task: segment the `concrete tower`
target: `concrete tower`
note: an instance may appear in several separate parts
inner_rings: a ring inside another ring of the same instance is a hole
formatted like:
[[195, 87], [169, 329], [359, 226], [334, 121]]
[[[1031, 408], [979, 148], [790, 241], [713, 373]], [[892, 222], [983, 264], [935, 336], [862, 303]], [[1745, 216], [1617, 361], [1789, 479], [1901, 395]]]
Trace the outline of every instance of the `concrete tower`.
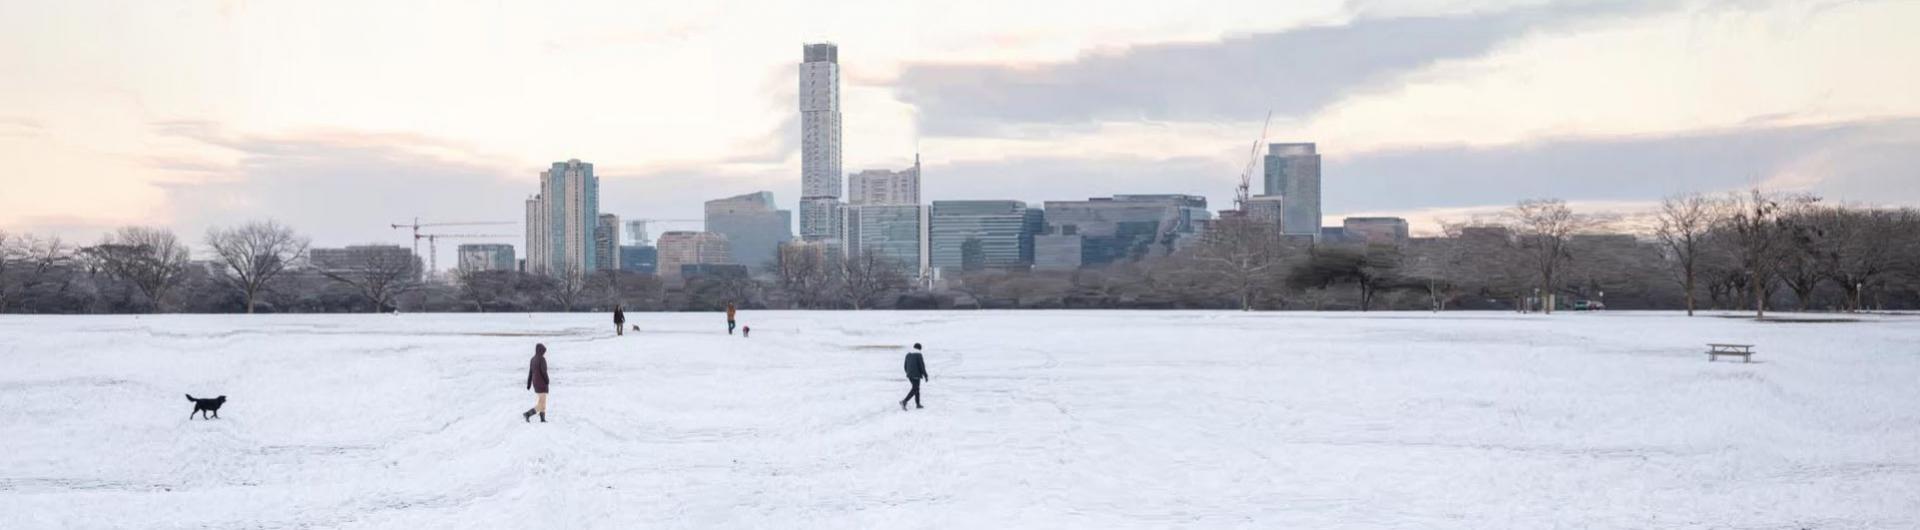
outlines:
[[802, 183], [800, 233], [804, 240], [836, 240], [842, 238], [843, 230], [840, 203], [843, 189], [842, 174], [842, 132], [840, 104], [840, 74], [837, 62], [837, 46], [831, 43], [805, 44], [799, 72], [799, 108], [802, 115]]

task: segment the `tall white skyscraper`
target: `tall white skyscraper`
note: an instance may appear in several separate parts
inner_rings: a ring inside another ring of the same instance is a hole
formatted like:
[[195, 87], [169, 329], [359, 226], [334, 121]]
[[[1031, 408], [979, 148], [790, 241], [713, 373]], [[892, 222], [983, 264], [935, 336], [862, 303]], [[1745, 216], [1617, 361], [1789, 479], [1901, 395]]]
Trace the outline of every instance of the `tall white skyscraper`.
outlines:
[[837, 46], [831, 43], [805, 44], [799, 74], [799, 108], [802, 115], [802, 183], [800, 233], [804, 240], [833, 240], [842, 238], [843, 231], [840, 201], [843, 189], [840, 96], [840, 74], [837, 62]]
[[592, 164], [573, 159], [565, 162], [555, 162], [548, 171], [541, 172], [541, 193], [526, 202], [527, 218], [526, 237], [528, 272], [552, 275], [569, 274], [582, 274], [593, 271], [598, 263], [598, 252], [595, 237], [599, 225], [598, 202], [598, 178], [594, 175]]
[[917, 154], [912, 168], [898, 171], [880, 170], [867, 170], [848, 175], [849, 190], [848, 203], [854, 205], [914, 205], [920, 203], [920, 164]]

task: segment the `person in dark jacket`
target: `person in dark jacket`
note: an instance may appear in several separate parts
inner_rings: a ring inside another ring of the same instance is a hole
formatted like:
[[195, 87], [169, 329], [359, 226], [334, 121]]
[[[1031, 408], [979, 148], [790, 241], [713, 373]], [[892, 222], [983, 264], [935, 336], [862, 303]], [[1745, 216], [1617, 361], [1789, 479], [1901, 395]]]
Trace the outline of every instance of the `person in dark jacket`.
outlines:
[[624, 335], [624, 331], [625, 317], [621, 307], [617, 305], [613, 313], [613, 318], [615, 325], [617, 335], [622, 336]]
[[549, 379], [546, 360], [544, 356], [547, 350], [544, 344], [536, 344], [535, 355], [531, 358], [527, 383], [527, 387], [537, 393], [537, 401], [535, 407], [523, 413], [523, 420], [530, 422], [530, 418], [537, 413], [540, 417], [542, 422], [546, 422], [545, 412], [549, 385]]
[[930, 379], [930, 375], [927, 371], [921, 351], [921, 344], [915, 343], [912, 351], [906, 355], [904, 367], [911, 386], [910, 392], [900, 402], [901, 409], [906, 410], [906, 405], [909, 400], [913, 401], [916, 408], [922, 408], [920, 401], [920, 385], [922, 379]]

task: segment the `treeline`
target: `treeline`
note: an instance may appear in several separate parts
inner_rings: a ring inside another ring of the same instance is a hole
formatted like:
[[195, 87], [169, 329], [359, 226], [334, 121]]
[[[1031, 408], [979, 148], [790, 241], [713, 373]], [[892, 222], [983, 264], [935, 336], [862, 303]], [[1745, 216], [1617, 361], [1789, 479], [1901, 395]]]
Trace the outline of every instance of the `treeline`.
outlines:
[[549, 276], [507, 271], [459, 272], [445, 282], [421, 281], [417, 260], [369, 252], [362, 261], [322, 271], [306, 266], [307, 239], [271, 220], [208, 231], [199, 260], [179, 236], [160, 228], [128, 227], [89, 246], [70, 245], [56, 238], [0, 233], [0, 313], [474, 312], [599, 311], [621, 304], [631, 311], [717, 311], [731, 302], [745, 308], [806, 309], [1025, 309], [1070, 308], [1322, 310], [1562, 309], [1601, 306], [1611, 309], [1875, 310], [1920, 308], [1920, 211], [1829, 205], [1812, 196], [1747, 192], [1719, 196], [1687, 195], [1668, 198], [1657, 213], [1634, 217], [1577, 212], [1560, 200], [1525, 200], [1499, 215], [1445, 224], [1445, 235], [1385, 244], [1310, 242], [1286, 237], [1270, 224], [1242, 218], [1217, 219], [1201, 236], [1184, 241], [1140, 241], [1129, 262], [1070, 271], [972, 270], [950, 275], [929, 288], [900, 265], [874, 255], [827, 257], [818, 246], [787, 246], [754, 273], [707, 274], [681, 280], [623, 271]]

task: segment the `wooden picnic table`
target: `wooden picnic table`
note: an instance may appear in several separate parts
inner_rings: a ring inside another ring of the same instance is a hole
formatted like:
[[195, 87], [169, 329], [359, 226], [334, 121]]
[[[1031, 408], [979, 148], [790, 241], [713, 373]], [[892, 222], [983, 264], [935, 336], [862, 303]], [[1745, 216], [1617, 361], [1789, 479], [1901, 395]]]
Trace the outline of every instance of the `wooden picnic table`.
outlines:
[[1751, 357], [1754, 345], [1748, 344], [1710, 343], [1708, 353], [1710, 362], [1716, 360], [1718, 356], [1738, 356], [1743, 358], [1743, 362], [1751, 362]]

